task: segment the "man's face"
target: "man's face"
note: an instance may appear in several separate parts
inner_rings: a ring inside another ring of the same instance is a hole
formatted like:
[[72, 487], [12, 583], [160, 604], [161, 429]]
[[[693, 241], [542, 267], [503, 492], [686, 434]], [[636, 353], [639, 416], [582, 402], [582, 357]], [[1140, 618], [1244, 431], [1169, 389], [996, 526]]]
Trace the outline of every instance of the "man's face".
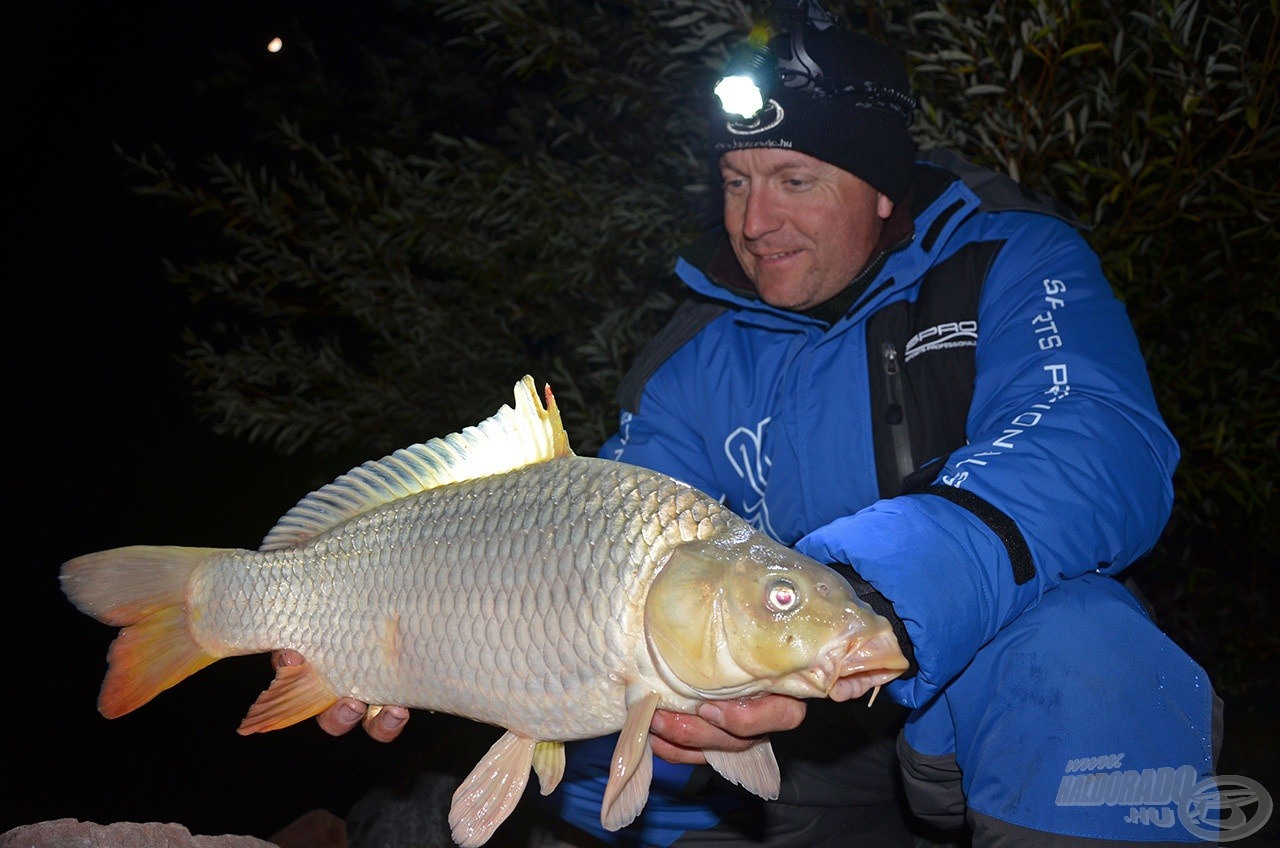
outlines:
[[839, 168], [802, 153], [778, 148], [756, 148], [727, 152], [719, 160], [724, 190], [724, 222], [737, 259], [766, 304], [797, 311], [812, 308], [838, 294], [866, 266], [879, 240], [885, 221], [893, 211], [893, 203], [864, 181]]

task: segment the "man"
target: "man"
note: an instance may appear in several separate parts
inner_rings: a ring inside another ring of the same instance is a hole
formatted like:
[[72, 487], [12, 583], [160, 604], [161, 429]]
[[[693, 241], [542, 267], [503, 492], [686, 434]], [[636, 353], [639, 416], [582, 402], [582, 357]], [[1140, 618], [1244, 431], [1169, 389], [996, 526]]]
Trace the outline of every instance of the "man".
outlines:
[[[780, 83], [748, 118], [716, 114], [710, 136], [724, 188], [723, 225], [685, 253], [676, 269], [692, 296], [642, 355], [620, 389], [621, 427], [600, 455], [661, 470], [717, 496], [770, 535], [844, 571], [862, 595], [892, 620], [913, 667], [885, 689], [894, 702], [869, 710], [838, 685], [831, 701], [805, 703], [778, 696], [706, 707], [696, 717], [660, 712], [654, 719], [655, 776], [650, 802], [636, 823], [613, 835], [597, 819], [612, 739], [573, 744], [563, 785], [548, 799], [559, 816], [608, 843], [655, 845], [910, 845], [912, 837], [897, 810], [899, 775], [917, 820], [942, 828], [967, 827], [976, 846], [1197, 842], [1180, 820], [1195, 784], [1212, 777], [1220, 707], [1205, 673], [1158, 631], [1116, 575], [1154, 545], [1168, 517], [1178, 448], [1160, 418], [1132, 329], [1085, 240], [1059, 207], [1008, 180], [942, 152], [918, 158], [908, 130], [914, 104], [903, 64], [891, 51], [799, 2], [777, 4], [781, 25], [769, 45]], [[709, 772], [702, 750], [741, 748], [772, 732], [785, 785], [778, 802], [759, 802]], [[343, 702], [320, 717], [329, 732], [344, 732], [363, 716], [363, 705]], [[388, 707], [366, 726], [375, 739], [393, 739], [407, 713]]]

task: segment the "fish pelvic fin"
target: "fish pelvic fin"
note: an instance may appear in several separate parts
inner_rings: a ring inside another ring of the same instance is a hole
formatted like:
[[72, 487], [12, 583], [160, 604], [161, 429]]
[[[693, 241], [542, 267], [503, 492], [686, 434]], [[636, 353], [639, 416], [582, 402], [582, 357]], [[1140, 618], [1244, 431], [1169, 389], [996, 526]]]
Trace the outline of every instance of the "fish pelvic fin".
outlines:
[[132, 546], [93, 553], [72, 559], [63, 565], [59, 577], [63, 591], [76, 608], [102, 622], [123, 628], [107, 650], [108, 670], [100, 691], [98, 709], [107, 719], [125, 715], [153, 699], [157, 695], [225, 655], [210, 652], [197, 642], [191, 631], [186, 613], [187, 588], [193, 572], [210, 557], [222, 552], [217, 549], [150, 546]]
[[545, 387], [545, 405], [539, 400], [533, 378], [527, 375], [514, 387], [515, 406], [505, 405], [487, 420], [453, 434], [407, 447], [377, 461], [368, 461], [311, 493], [288, 511], [265, 537], [259, 550], [268, 551], [294, 547], [360, 514], [392, 502], [439, 486], [505, 473], [522, 467], [574, 454], [549, 385]]
[[704, 751], [708, 764], [726, 779], [766, 800], [773, 800], [778, 797], [780, 788], [780, 772], [771, 744], [766, 738], [743, 751], [737, 752], [708, 750]]
[[[484, 844], [514, 809], [526, 788], [538, 741], [507, 731], [491, 748], [454, 792], [448, 819], [454, 841], [463, 848], [473, 848]], [[563, 769], [563, 749], [561, 745], [560, 761]]]
[[559, 784], [563, 776], [565, 768], [565, 750], [563, 742], [539, 742], [535, 747], [532, 764], [535, 772], [539, 778], [540, 793], [544, 796], [549, 795]]
[[241, 735], [277, 730], [315, 716], [338, 701], [338, 697], [319, 676], [312, 665], [307, 664], [300, 666], [283, 666], [279, 668], [270, 686], [260, 694], [242, 721], [237, 731]]
[[629, 824], [636, 818], [647, 802], [652, 775], [652, 750], [649, 727], [659, 701], [658, 693], [650, 693], [630, 706], [612, 757], [610, 773], [604, 792], [601, 811], [601, 824], [606, 830], [615, 831]]

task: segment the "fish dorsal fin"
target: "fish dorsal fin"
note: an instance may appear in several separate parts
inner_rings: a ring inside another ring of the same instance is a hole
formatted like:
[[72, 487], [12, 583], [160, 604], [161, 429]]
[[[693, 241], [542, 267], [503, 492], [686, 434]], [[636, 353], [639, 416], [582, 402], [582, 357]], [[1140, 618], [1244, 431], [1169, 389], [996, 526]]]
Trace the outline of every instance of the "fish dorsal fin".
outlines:
[[499, 474], [558, 457], [573, 455], [550, 386], [545, 387], [546, 407], [539, 401], [533, 377], [527, 375], [514, 387], [515, 407], [504, 405], [492, 417], [459, 432], [404, 448], [380, 460], [366, 462], [311, 493], [290, 509], [264, 538], [260, 551], [280, 550], [298, 545], [356, 516], [393, 501], [443, 485]]

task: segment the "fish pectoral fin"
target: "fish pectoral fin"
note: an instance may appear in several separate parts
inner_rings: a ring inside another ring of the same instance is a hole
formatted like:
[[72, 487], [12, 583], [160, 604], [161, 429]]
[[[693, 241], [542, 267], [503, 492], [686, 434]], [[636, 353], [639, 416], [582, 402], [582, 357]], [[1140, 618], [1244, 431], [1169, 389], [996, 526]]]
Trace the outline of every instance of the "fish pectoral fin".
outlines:
[[275, 677], [269, 687], [263, 691], [251, 707], [238, 728], [238, 733], [243, 735], [280, 729], [315, 716], [337, 702], [339, 698], [320, 677], [313, 665], [306, 664], [299, 666], [283, 666], [278, 669]]
[[647, 802], [652, 775], [652, 746], [650, 740], [650, 723], [659, 701], [658, 693], [651, 693], [630, 706], [612, 757], [610, 773], [603, 797], [601, 812], [601, 824], [606, 830], [615, 831], [632, 822]]
[[766, 800], [773, 800], [778, 797], [780, 786], [780, 775], [778, 765], [769, 740], [765, 739], [743, 751], [733, 752], [708, 750], [703, 751], [708, 763], [723, 777]]
[[539, 742], [535, 747], [533, 755], [532, 766], [539, 778], [540, 792], [543, 796], [549, 795], [559, 784], [563, 776], [565, 768], [565, 751], [563, 742]]
[[[537, 742], [507, 731], [490, 749], [454, 792], [448, 819], [454, 841], [463, 848], [472, 848], [484, 844], [514, 809], [527, 784]], [[563, 768], [563, 749], [559, 757]]]

